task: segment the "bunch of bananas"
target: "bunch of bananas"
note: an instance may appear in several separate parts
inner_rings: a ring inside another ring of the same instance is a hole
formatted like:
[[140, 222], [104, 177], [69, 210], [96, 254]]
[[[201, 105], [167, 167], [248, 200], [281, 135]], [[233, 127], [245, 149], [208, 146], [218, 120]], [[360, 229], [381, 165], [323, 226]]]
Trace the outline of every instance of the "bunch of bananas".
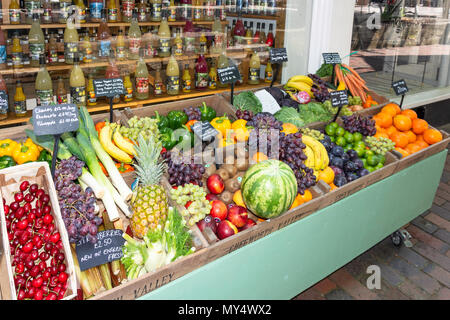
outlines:
[[314, 170], [314, 174], [318, 177], [319, 171], [325, 169], [329, 164], [329, 160], [328, 153], [323, 144], [314, 138], [308, 135], [302, 134], [302, 140], [306, 147], [304, 150], [306, 157], [307, 155], [307, 160], [305, 161], [305, 165], [310, 168]]
[[290, 78], [284, 87], [285, 90], [289, 93], [292, 91], [303, 91], [307, 92], [310, 96], [311, 97], [313, 97], [313, 93], [312, 93], [311, 89], [314, 83], [312, 79], [307, 76], [303, 75], [297, 75]]
[[99, 134], [99, 139], [102, 146], [105, 151], [112, 157], [116, 160], [123, 163], [131, 163], [135, 152], [134, 146], [130, 141], [123, 137], [116, 126], [117, 125], [107, 124], [101, 130]]

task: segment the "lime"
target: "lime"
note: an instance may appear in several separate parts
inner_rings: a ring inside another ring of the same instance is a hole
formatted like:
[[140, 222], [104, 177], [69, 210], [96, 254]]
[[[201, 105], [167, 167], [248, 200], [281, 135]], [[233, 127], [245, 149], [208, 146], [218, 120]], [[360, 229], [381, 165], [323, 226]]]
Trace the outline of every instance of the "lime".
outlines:
[[335, 133], [336, 136], [344, 136], [345, 132], [345, 129], [341, 127], [337, 127], [339, 128], [336, 128]]
[[376, 170], [383, 168], [384, 166], [380, 161], [375, 167]]
[[335, 135], [336, 130], [335, 126], [331, 125], [333, 124], [328, 124], [325, 128], [325, 132], [329, 137], [330, 135], [330, 137]]
[[364, 163], [363, 164], [364, 168], [366, 168], [367, 164], [367, 159], [364, 158], [360, 160]]
[[355, 142], [362, 141], [363, 137], [364, 136], [360, 133], [358, 132], [354, 132], [356, 133], [353, 133], [353, 138]]
[[353, 133], [352, 135], [350, 132], [346, 132], [344, 135], [345, 140], [349, 143], [353, 143], [354, 141]]
[[335, 136], [330, 136], [331, 143], [332, 141], [334, 143], [336, 140]]
[[376, 154], [371, 150], [367, 150], [366, 148], [365, 157], [368, 158], [369, 156], [373, 156]]
[[380, 155], [377, 157], [379, 157], [379, 161], [383, 166], [385, 163], [386, 159], [384, 155]]
[[371, 166], [366, 166], [365, 169], [366, 169], [370, 172], [373, 172], [377, 169], [375, 167]]
[[338, 123], [334, 122], [331, 122], [329, 125], [335, 129], [337, 129], [339, 127]]
[[378, 156], [374, 155], [371, 155], [366, 158], [367, 160], [367, 164], [370, 166], [375, 166], [379, 163], [379, 159]]
[[335, 143], [339, 146], [343, 147], [347, 144], [345, 138], [341, 136], [338, 136], [336, 139]]
[[349, 149], [354, 149], [354, 148], [353, 144], [350, 143], [345, 146]]
[[354, 150], [358, 153], [358, 157], [360, 158], [364, 158], [366, 150], [364, 147], [361, 147], [355, 146]]
[[365, 149], [366, 147], [365, 143], [363, 141], [359, 141], [355, 140], [354, 144], [355, 148], [361, 147], [361, 148]]

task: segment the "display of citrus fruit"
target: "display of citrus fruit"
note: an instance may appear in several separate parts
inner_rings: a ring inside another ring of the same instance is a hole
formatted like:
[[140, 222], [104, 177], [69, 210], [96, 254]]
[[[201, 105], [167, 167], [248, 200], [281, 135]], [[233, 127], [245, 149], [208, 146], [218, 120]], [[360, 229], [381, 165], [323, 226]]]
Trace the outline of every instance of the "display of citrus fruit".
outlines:
[[409, 143], [413, 143], [417, 140], [417, 136], [410, 130], [408, 131], [405, 132], [405, 133], [408, 137], [408, 141]]
[[410, 154], [416, 153], [417, 152], [421, 150], [422, 149], [418, 144], [414, 143], [411, 143], [407, 145], [404, 149]]
[[328, 167], [323, 170], [319, 172], [319, 173], [318, 179], [323, 181], [328, 184], [332, 183], [334, 180], [335, 175], [333, 170], [329, 167]]
[[381, 127], [383, 128], [387, 128], [391, 126], [393, 123], [393, 118], [390, 114], [382, 112], [377, 115], [378, 122], [376, 119], [377, 124]]
[[403, 148], [409, 143], [408, 137], [405, 133], [401, 132], [396, 132], [389, 138], [395, 143], [396, 147]]
[[411, 129], [412, 125], [412, 121], [408, 116], [402, 115], [396, 115], [393, 119], [394, 126], [400, 131], [407, 131]]
[[299, 195], [303, 201], [303, 202], [307, 202], [313, 199], [312, 193], [308, 190], [305, 190], [304, 195], [299, 194]]
[[423, 134], [423, 138], [425, 142], [431, 145], [441, 141], [443, 139], [442, 134], [441, 132], [435, 129], [426, 129]]
[[400, 113], [401, 111], [400, 107], [396, 104], [392, 103], [389, 103], [381, 109], [381, 112], [385, 112], [391, 115], [391, 117], [393, 117]]
[[412, 120], [417, 119], [418, 117], [417, 113], [414, 111], [410, 109], [405, 109], [407, 110], [404, 110], [399, 114], [407, 116]]
[[398, 132], [398, 130], [393, 126], [391, 126], [385, 129], [386, 135], [387, 133], [390, 138], [394, 133]]
[[396, 147], [395, 150], [399, 152], [402, 156], [402, 157], [406, 157], [410, 155], [409, 152], [402, 148], [398, 147]]
[[412, 122], [412, 130], [416, 135], [423, 134], [424, 131], [428, 129], [428, 122], [422, 119], [414, 119]]

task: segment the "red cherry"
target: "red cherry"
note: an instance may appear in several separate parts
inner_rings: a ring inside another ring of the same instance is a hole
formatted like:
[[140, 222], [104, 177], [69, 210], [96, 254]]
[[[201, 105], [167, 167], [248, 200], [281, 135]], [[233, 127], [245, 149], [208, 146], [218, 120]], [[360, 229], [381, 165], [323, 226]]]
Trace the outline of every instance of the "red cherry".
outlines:
[[40, 198], [44, 193], [45, 195], [45, 191], [42, 189], [38, 189], [35, 194], [35, 197], [39, 199], [40, 199]]
[[43, 279], [42, 277], [38, 277], [34, 279], [32, 284], [33, 284], [34, 287], [37, 288], [41, 287], [43, 283]]
[[22, 192], [26, 191], [28, 188], [30, 184], [29, 181], [24, 181], [20, 184], [19, 188]]
[[17, 223], [17, 227], [21, 230], [25, 230], [27, 227], [29, 222], [27, 218], [25, 218], [21, 220]]
[[14, 197], [15, 201], [19, 203], [23, 201], [24, 197], [24, 196], [22, 192], [18, 192], [14, 194]]
[[25, 212], [27, 213], [31, 211], [32, 207], [30, 203], [27, 202], [23, 207]]
[[31, 184], [29, 188], [30, 193], [35, 194], [38, 189], [39, 188], [37, 184], [35, 183], [33, 184]]
[[46, 204], [43, 208], [43, 212], [45, 215], [50, 214], [51, 210], [51, 206], [47, 205]]
[[9, 214], [10, 208], [9, 206], [5, 204], [4, 207], [4, 212], [6, 216]]
[[64, 272], [61, 272], [58, 276], [58, 281], [62, 283], [65, 283], [66, 282], [68, 278], [68, 274]]
[[33, 250], [33, 246], [34, 246], [32, 242], [31, 241], [27, 243], [23, 246], [22, 250], [26, 253], [28, 253], [32, 251]]
[[43, 300], [44, 296], [43, 295], [43, 291], [41, 290], [37, 290], [34, 296], [34, 299], [37, 300]]
[[33, 261], [37, 259], [38, 259], [39, 255], [39, 252], [35, 249], [33, 250], [32, 250], [30, 254], [31, 260], [33, 260]]
[[23, 214], [24, 216], [25, 211], [23, 207], [19, 207], [15, 212], [15, 217], [18, 219], [22, 218]]
[[[27, 298], [31, 298], [30, 299], [34, 298], [34, 296], [36, 292], [36, 288], [32, 286], [28, 289], [27, 296]], [[31, 286], [31, 281], [29, 281], [29, 282]]]
[[38, 265], [41, 272], [43, 272], [46, 268], [47, 266], [45, 261], [40, 261]]
[[56, 244], [60, 239], [60, 235], [59, 232], [56, 232], [50, 236], [50, 241]]
[[36, 277], [40, 272], [40, 270], [39, 266], [35, 265], [34, 265], [32, 269], [30, 270], [30, 274], [32, 277]]
[[18, 264], [17, 263], [15, 270], [16, 273], [19, 274], [23, 273], [25, 269], [25, 267], [23, 263], [22, 262]]
[[13, 212], [17, 210], [20, 206], [18, 202], [13, 202], [10, 204], [10, 208]]
[[64, 272], [66, 269], [66, 265], [63, 263], [58, 266], [58, 271], [60, 272]]
[[45, 194], [41, 196], [40, 199], [43, 203], [43, 204], [47, 204], [50, 202], [50, 198], [49, 195]]
[[56, 228], [54, 224], [55, 223], [50, 223], [47, 228], [48, 231], [52, 233], [55, 229]]
[[22, 300], [26, 298], [26, 294], [24, 290], [22, 289], [21, 288], [18, 292], [17, 296], [17, 300]]
[[57, 299], [57, 295], [53, 292], [51, 292], [46, 296], [45, 300], [55, 300]]
[[28, 203], [29, 203], [33, 202], [35, 198], [33, 194], [28, 193], [28, 195], [27, 193], [24, 197], [24, 200]]

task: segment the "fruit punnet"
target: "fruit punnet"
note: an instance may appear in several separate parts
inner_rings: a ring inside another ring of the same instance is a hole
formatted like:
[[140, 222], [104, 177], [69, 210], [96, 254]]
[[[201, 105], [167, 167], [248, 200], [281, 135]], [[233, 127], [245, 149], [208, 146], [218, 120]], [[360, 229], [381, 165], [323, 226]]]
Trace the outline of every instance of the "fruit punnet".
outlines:
[[242, 181], [241, 187], [243, 198], [247, 208], [259, 217], [267, 219], [276, 217], [288, 210], [292, 204], [297, 194], [297, 181], [294, 173], [288, 165], [278, 160], [267, 160], [253, 165], [245, 174]]

